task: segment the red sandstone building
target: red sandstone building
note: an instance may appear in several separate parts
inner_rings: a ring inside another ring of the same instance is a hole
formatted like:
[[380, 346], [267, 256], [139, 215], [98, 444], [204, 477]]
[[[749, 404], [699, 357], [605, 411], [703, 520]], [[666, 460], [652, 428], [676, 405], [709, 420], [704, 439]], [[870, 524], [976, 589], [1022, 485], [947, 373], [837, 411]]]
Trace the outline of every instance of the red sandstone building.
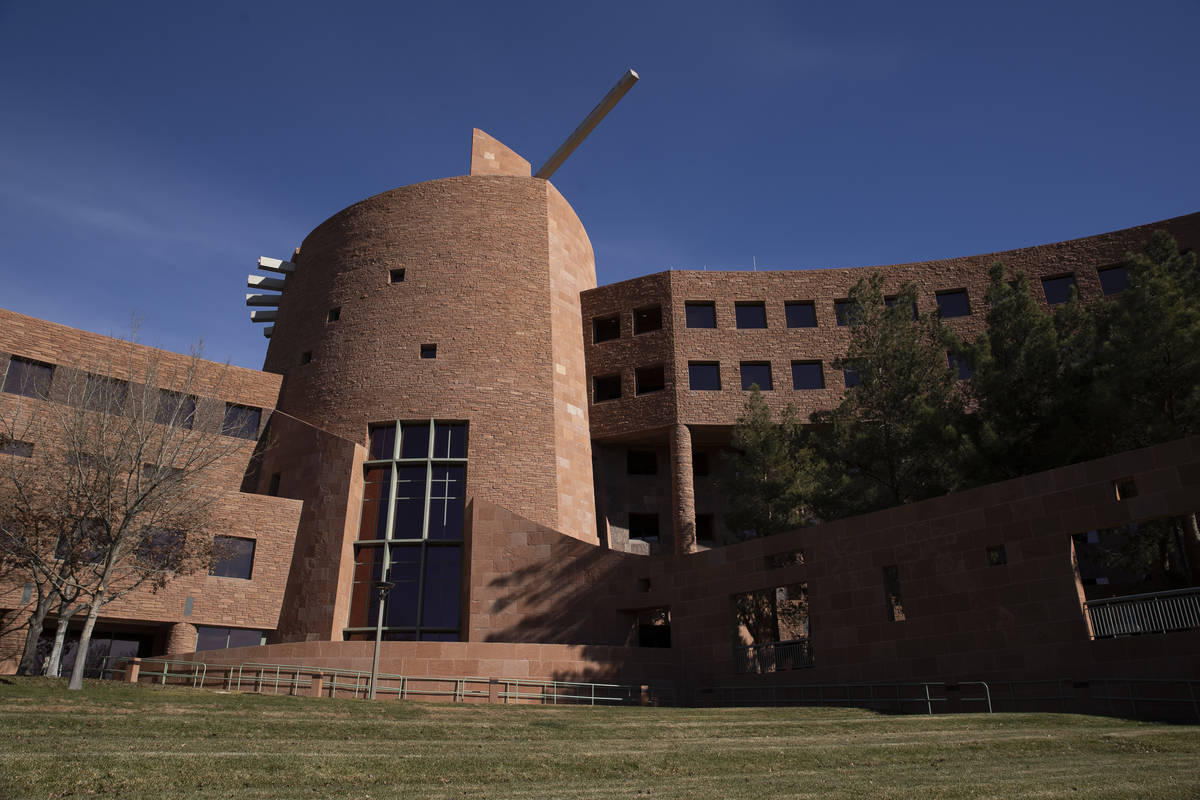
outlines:
[[[244, 474], [230, 475], [228, 511], [214, 535], [254, 540], [253, 560], [244, 575], [183, 577], [159, 595], [134, 597], [108, 608], [98, 630], [146, 655], [190, 654], [211, 664], [262, 662], [357, 669], [368, 667], [380, 613], [372, 583], [387, 574], [394, 584], [383, 619], [383, 671], [400, 675], [609, 680], [672, 686], [683, 701], [708, 702], [766, 687], [922, 681], [1046, 682], [1084, 696], [1092, 682], [1118, 678], [1189, 680], [1200, 674], [1200, 632], [1190, 622], [1166, 633], [1098, 625], [1074, 543], [1097, 530], [1196, 511], [1200, 488], [1200, 440], [1185, 440], [757, 541], [722, 546], [721, 455], [753, 382], [777, 410], [792, 403], [804, 414], [837, 403], [847, 381], [832, 365], [849, 344], [840, 306], [864, 269], [752, 272], [668, 271], [597, 288], [592, 249], [581, 221], [551, 182], [531, 176], [529, 163], [483, 132], [474, 131], [470, 174], [394, 189], [343, 209], [311, 232], [290, 261], [260, 260], [271, 276], [251, 276], [253, 319], [270, 323], [264, 372], [239, 371], [235, 390], [205, 402], [262, 410], [255, 459], [247, 443]], [[916, 283], [918, 311], [934, 310], [964, 334], [981, 329], [988, 268], [997, 261], [1025, 273], [1050, 306], [1075, 287], [1084, 301], [1122, 289], [1122, 258], [1163, 227], [1185, 248], [1200, 246], [1200, 213], [1095, 237], [1001, 253], [881, 268], [888, 293]], [[30, 361], [68, 369], [112, 341], [3, 311], [0, 317], [0, 369]], [[732, 608], [735, 597], [763, 589], [808, 604], [803, 627], [778, 631], [789, 643], [739, 641]], [[21, 615], [29, 595], [17, 584], [0, 588], [0, 610]], [[1200, 600], [1193, 591], [1166, 599], [1188, 613]]]

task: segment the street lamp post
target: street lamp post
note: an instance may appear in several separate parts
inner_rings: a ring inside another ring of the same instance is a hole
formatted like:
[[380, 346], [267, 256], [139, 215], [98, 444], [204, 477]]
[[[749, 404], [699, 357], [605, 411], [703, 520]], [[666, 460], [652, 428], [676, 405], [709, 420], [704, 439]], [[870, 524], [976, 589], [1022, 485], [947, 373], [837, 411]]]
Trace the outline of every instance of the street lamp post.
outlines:
[[369, 687], [368, 699], [374, 700], [376, 696], [380, 648], [382, 634], [384, 614], [388, 596], [394, 585], [390, 580], [390, 567], [383, 580], [375, 581], [374, 587], [378, 595], [379, 601], [374, 651]]

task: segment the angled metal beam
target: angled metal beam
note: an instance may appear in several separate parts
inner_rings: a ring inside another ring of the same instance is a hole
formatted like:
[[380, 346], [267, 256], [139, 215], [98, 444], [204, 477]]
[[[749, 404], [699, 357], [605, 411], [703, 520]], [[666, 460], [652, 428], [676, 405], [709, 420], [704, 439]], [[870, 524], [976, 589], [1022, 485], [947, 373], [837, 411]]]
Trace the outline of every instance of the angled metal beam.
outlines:
[[258, 267], [263, 270], [280, 273], [293, 273], [295, 270], [295, 263], [266, 257], [260, 257], [258, 260]]
[[638, 74], [630, 68], [584, 120], [535, 174], [536, 178], [549, 179], [562, 164], [639, 79]]
[[286, 283], [285, 279], [279, 278], [274, 278], [260, 275], [250, 274], [247, 279], [247, 287], [266, 290], [282, 291]]

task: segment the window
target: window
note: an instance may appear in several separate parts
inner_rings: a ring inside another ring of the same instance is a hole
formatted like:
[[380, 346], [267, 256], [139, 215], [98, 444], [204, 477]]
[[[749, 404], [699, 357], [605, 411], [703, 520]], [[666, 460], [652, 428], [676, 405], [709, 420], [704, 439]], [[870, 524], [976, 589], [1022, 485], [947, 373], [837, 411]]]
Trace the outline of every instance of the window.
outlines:
[[649, 366], [635, 369], [635, 393], [639, 395], [661, 391], [665, 388], [665, 377], [663, 365]]
[[857, 370], [852, 368], [847, 368], [843, 370], [844, 378], [844, 383], [846, 388], [852, 388], [861, 385], [861, 379]]
[[301, 354], [300, 363], [301, 365], [305, 365], [311, 363], [313, 356], [312, 351], [306, 351]]
[[197, 399], [191, 395], [164, 390], [160, 390], [158, 406], [156, 410], [156, 422], [160, 424], [188, 429], [194, 426]]
[[281, 473], [276, 472], [271, 475], [269, 480], [267, 492], [268, 496], [279, 497], [281, 478]]
[[1105, 295], [1112, 295], [1121, 293], [1127, 288], [1128, 282], [1128, 276], [1126, 268], [1120, 265], [1111, 267], [1098, 269], [1098, 275], [1101, 285], [1102, 290]]
[[1124, 501], [1138, 496], [1138, 489], [1135, 480], [1131, 477], [1118, 479], [1113, 482], [1115, 496], [1118, 501]]
[[988, 566], [994, 566], [1003, 565], [1007, 563], [1006, 547], [1002, 544], [987, 547], [986, 551]]
[[793, 390], [817, 390], [825, 388], [822, 361], [794, 361], [792, 365]]
[[184, 555], [185, 539], [182, 531], [166, 529], [153, 529], [146, 532], [137, 545], [136, 556], [137, 562], [143, 567], [154, 570], [169, 571], [177, 569]]
[[718, 362], [689, 362], [689, 389], [694, 390], [721, 390], [719, 366]]
[[735, 311], [736, 327], [740, 329], [763, 329], [767, 327], [765, 304], [761, 302], [740, 302], [735, 304]]
[[[900, 296], [898, 295], [885, 296], [885, 306], [890, 309], [896, 307], [900, 302]], [[917, 320], [918, 316], [917, 305], [915, 299], [911, 299], [911, 316], [913, 320]]]
[[437, 355], [437, 345], [433, 343], [429, 343], [420, 345], [419, 355], [421, 359], [435, 359]]
[[31, 458], [34, 446], [33, 443], [12, 439], [0, 435], [0, 455], [8, 455], [25, 458]]
[[372, 426], [370, 430], [369, 460], [365, 466], [365, 486], [347, 639], [373, 638], [381, 604], [374, 583], [385, 578], [392, 584], [383, 612], [384, 639], [458, 641], [461, 632], [460, 603], [468, 438], [468, 425], [464, 422], [427, 420], [401, 421]]
[[773, 390], [771, 371], [771, 366], [769, 362], [741, 362], [740, 369], [742, 390], [750, 390], [754, 384], [762, 391]]
[[599, 403], [621, 398], [621, 375], [617, 375], [599, 376], [593, 377], [593, 403]]
[[327, 314], [327, 322], [331, 323], [339, 321], [340, 317], [341, 306], [330, 309]]
[[204, 626], [197, 626], [197, 641], [195, 647], [196, 651], [202, 651], [224, 649], [239, 647], [258, 646], [266, 643], [266, 636], [263, 631], [257, 630]]
[[939, 291], [935, 296], [940, 316], [944, 318], [952, 318], [966, 316], [971, 314], [968, 296], [966, 289]]
[[685, 302], [686, 328], [716, 328], [715, 302], [710, 301]]
[[950, 353], [948, 356], [949, 367], [954, 371], [958, 380], [965, 380], [970, 379], [973, 375], [973, 366], [965, 356]]
[[714, 543], [715, 539], [714, 526], [714, 516], [711, 514], [697, 514], [695, 517], [695, 531], [696, 541], [710, 545]]
[[657, 457], [655, 451], [637, 450], [627, 450], [627, 474], [634, 475], [657, 475]]
[[213, 559], [209, 572], [211, 576], [250, 580], [252, 575], [256, 542], [252, 539], [219, 535], [214, 537], [214, 547]]
[[882, 567], [886, 609], [888, 621], [904, 621], [906, 618], [901, 597], [898, 570], [896, 565]]
[[661, 305], [647, 308], [635, 310], [633, 313], [633, 329], [634, 335], [637, 335], [662, 329], [662, 316]]
[[593, 343], [599, 343], [606, 341], [618, 339], [620, 336], [620, 319], [619, 315], [607, 316], [593, 319]]
[[635, 513], [629, 513], [628, 517], [629, 527], [629, 539], [657, 542], [660, 534], [659, 525], [659, 518], [657, 514]]
[[86, 380], [84, 391], [81, 401], [81, 406], [86, 409], [113, 414], [119, 414], [124, 410], [128, 394], [129, 387], [127, 382], [119, 379], [93, 374], [88, 374]]
[[710, 475], [710, 456], [708, 451], [702, 450], [693, 452], [693, 475], [696, 477], [706, 477]]
[[54, 365], [13, 356], [10, 360], [3, 385], [3, 392], [44, 399], [48, 397], [54, 370]]
[[250, 440], [256, 440], [261, 420], [261, 409], [237, 404], [227, 403], [222, 426], [222, 434]]
[[389, 270], [389, 284], [394, 284], [404, 282], [406, 273], [404, 268], [398, 268]]
[[641, 610], [633, 612], [636, 619], [637, 647], [671, 648], [671, 640], [670, 611], [668, 606]]
[[765, 555], [764, 564], [766, 569], [775, 569], [801, 565], [805, 564], [805, 558], [803, 549]]
[[835, 318], [838, 326], [847, 326], [851, 324], [853, 313], [854, 302], [849, 299], [838, 299], [834, 301]]
[[1074, 275], [1061, 276], [1042, 279], [1042, 285], [1048, 305], [1054, 305], [1065, 303], [1070, 299], [1071, 294], [1076, 288], [1076, 281]]
[[817, 322], [814, 301], [785, 302], [785, 316], [787, 328], [804, 328], [817, 327]]

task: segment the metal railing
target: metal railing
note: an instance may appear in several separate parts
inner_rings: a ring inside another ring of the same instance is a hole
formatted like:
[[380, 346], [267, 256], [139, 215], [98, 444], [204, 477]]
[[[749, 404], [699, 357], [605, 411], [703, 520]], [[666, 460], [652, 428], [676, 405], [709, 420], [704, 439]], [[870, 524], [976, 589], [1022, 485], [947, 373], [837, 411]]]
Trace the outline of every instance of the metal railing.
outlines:
[[735, 671], [740, 674], [752, 673], [759, 674], [814, 667], [813, 649], [809, 638], [798, 639], [735, 647]]
[[1164, 632], [1200, 628], [1200, 586], [1192, 588], [1087, 601], [1085, 605], [1095, 638], [1105, 638], [1117, 636]]
[[562, 704], [589, 705], [635, 705], [670, 701], [669, 693], [664, 694], [661, 689], [656, 692], [647, 687], [644, 694], [642, 685], [612, 684], [536, 680], [532, 679], [498, 679], [502, 686], [499, 696], [505, 703], [531, 701], [554, 705]]
[[[993, 712], [990, 686], [981, 680], [955, 683], [937, 682], [734, 685], [714, 686], [714, 699], [717, 705], [797, 705], [862, 707], [878, 710], [906, 712], [912, 705], [923, 706], [925, 713], [932, 715], [939, 704], [984, 703], [989, 714]], [[982, 695], [972, 696], [961, 694], [962, 688], [968, 686], [982, 687]]]

